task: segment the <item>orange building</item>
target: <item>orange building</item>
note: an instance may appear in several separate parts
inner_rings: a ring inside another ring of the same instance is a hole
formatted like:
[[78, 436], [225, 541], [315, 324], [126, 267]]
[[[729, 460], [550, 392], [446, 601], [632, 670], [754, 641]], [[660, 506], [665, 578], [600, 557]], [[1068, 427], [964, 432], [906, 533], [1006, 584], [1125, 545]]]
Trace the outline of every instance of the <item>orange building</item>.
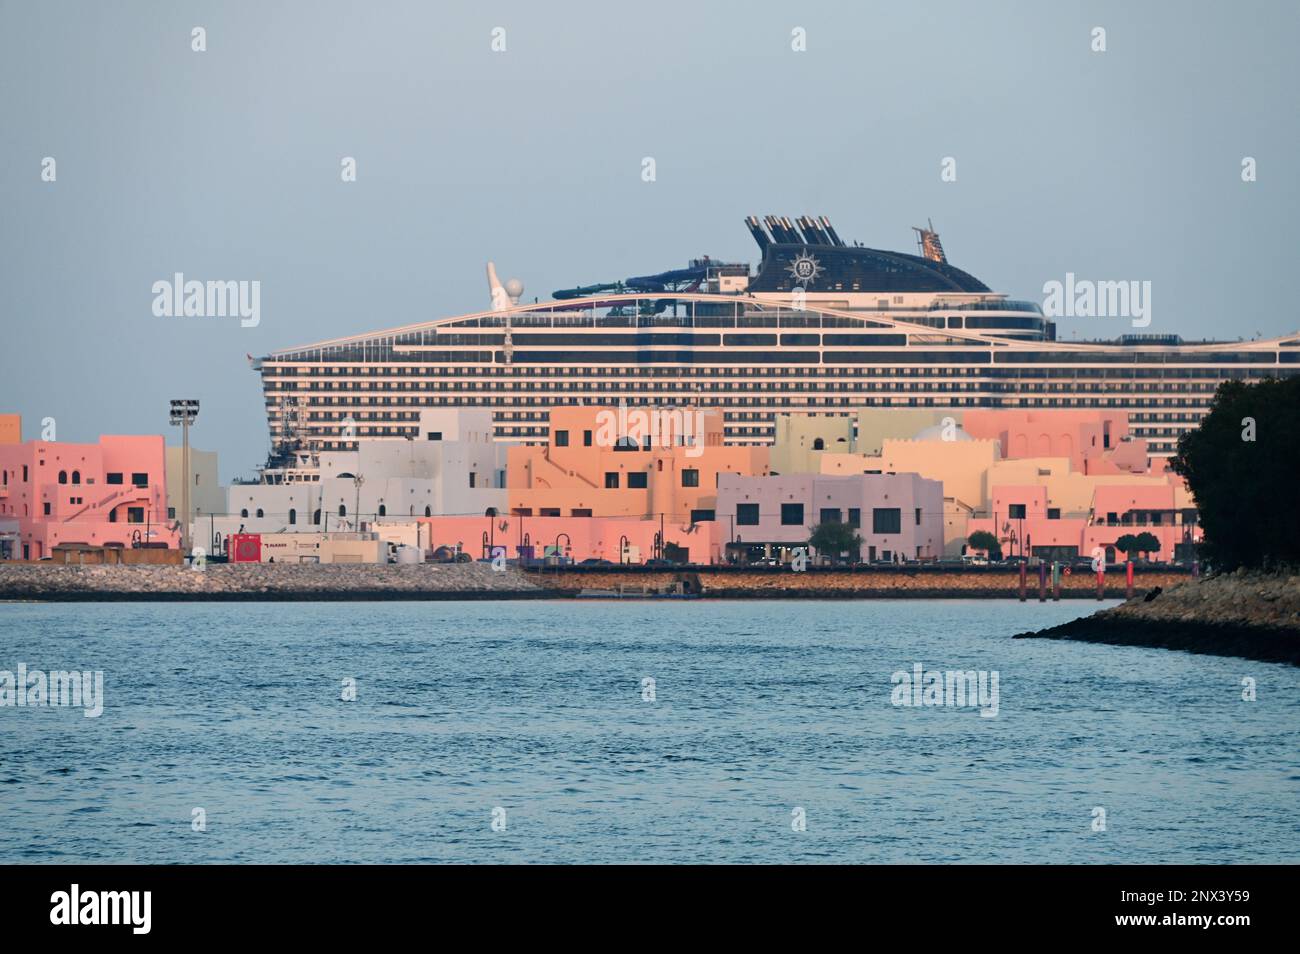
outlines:
[[15, 414], [0, 414], [0, 445], [11, 445], [21, 443], [21, 415]]
[[509, 449], [506, 492], [511, 515], [543, 517], [627, 517], [660, 520], [685, 527], [714, 519], [719, 472], [758, 477], [769, 473], [769, 449], [764, 446], [723, 446], [723, 414], [695, 408], [617, 407], [557, 407], [550, 412], [550, 444], [539, 446], [514, 446]]

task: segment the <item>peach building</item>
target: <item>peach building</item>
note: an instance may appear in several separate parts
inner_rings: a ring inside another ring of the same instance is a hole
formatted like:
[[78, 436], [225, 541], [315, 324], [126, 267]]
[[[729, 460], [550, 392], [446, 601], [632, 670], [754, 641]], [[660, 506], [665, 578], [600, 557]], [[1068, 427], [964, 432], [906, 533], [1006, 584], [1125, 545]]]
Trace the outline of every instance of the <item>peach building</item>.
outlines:
[[141, 436], [102, 436], [97, 444], [76, 444], [33, 440], [22, 443], [0, 443], [0, 516], [17, 522], [16, 559], [47, 558], [58, 544], [117, 545], [126, 547], [147, 542], [179, 546], [179, 533], [167, 519], [164, 439], [161, 435]]
[[769, 473], [769, 448], [762, 446], [723, 446], [723, 414], [689, 408], [564, 407], [551, 410], [549, 445], [510, 447], [507, 468], [507, 499], [510, 514], [539, 517], [630, 517], [657, 520], [685, 527], [714, 519], [719, 474], [762, 475]]

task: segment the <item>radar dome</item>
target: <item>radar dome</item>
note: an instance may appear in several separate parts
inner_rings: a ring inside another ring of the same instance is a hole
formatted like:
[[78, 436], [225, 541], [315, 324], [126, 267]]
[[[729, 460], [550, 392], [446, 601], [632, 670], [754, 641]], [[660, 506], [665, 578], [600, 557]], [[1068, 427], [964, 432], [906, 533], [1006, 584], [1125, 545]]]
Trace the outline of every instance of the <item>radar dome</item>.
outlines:
[[511, 299], [517, 302], [524, 290], [524, 285], [522, 281], [516, 278], [512, 278], [507, 280], [504, 286], [507, 293]]

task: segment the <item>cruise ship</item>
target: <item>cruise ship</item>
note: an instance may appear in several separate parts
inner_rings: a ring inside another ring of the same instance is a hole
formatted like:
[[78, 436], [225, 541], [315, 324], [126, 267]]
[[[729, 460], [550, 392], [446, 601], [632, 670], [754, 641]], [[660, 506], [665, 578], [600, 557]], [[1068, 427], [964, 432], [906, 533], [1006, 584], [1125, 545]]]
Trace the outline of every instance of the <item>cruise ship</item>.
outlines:
[[1035, 302], [1010, 299], [949, 262], [932, 226], [916, 229], [916, 254], [846, 244], [826, 217], [745, 219], [761, 255], [757, 267], [702, 257], [684, 268], [559, 290], [548, 300], [521, 304], [522, 285], [513, 279], [503, 284], [489, 262], [490, 309], [285, 349], [250, 362], [261, 374], [272, 444], [268, 469], [310, 468], [318, 451], [353, 449], [357, 438], [416, 439], [421, 410], [451, 407], [491, 408], [497, 439], [534, 443], [547, 440], [549, 408], [564, 405], [694, 405], [723, 411], [727, 444], [770, 444], [780, 414], [845, 415], [865, 407], [988, 408], [1093, 408], [1128, 411], [1134, 437], [1145, 438], [1153, 455], [1169, 456], [1182, 432], [1196, 426], [1221, 381], [1283, 376], [1300, 372], [1300, 332], [1265, 340], [1189, 343], [1174, 335], [1124, 335], [1108, 341], [1057, 341], [1055, 325]]

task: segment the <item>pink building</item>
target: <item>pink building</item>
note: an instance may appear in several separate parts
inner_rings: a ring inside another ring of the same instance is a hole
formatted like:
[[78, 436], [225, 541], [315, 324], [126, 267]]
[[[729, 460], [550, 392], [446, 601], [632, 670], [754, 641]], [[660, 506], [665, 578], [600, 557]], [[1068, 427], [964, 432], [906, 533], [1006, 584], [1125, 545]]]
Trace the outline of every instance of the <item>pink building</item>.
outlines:
[[40, 441], [0, 444], [0, 517], [16, 521], [18, 527], [14, 558], [37, 559], [47, 558], [58, 544], [115, 545], [130, 547], [135, 543], [162, 542], [173, 548], [179, 545], [178, 531], [170, 528], [167, 519], [164, 438], [159, 435], [142, 436], [102, 436], [97, 444], [76, 444]]
[[517, 559], [523, 552], [538, 558], [554, 553], [579, 562], [588, 559], [603, 559], [612, 562], [642, 563], [656, 555], [656, 536], [662, 531], [664, 543], [677, 547], [680, 561], [705, 564], [718, 560], [720, 553], [717, 525], [709, 522], [692, 524], [628, 517], [523, 516], [512, 514], [493, 517], [437, 516], [419, 519], [422, 546], [429, 549], [457, 548], [477, 559], [486, 558], [496, 548], [504, 548], [507, 559]]
[[999, 440], [1003, 459], [1063, 457], [1069, 459], [1072, 472], [1090, 474], [1117, 473], [1144, 473], [1147, 469], [1148, 454], [1145, 440], [1131, 439], [1127, 412], [1119, 411], [1052, 409], [1040, 411], [1028, 410], [988, 410], [973, 409], [962, 412], [961, 427], [975, 440]]
[[1150, 532], [1161, 544], [1148, 555], [1149, 559], [1164, 561], [1191, 557], [1189, 545], [1202, 539], [1195, 511], [1189, 499], [1180, 500], [1181, 480], [1169, 474], [1167, 484], [1116, 484], [1095, 486], [1089, 517], [1063, 515], [1060, 509], [1048, 506], [1049, 485], [997, 486], [992, 491], [992, 516], [970, 519], [967, 532], [990, 531], [1000, 539], [1005, 557], [1036, 556], [1048, 559], [1091, 557], [1097, 547], [1103, 549], [1107, 563], [1121, 562], [1127, 557], [1114, 546], [1121, 536]]
[[750, 477], [720, 473], [716, 519], [720, 534], [733, 550], [750, 559], [776, 556], [807, 543], [811, 530], [821, 523], [846, 523], [857, 529], [862, 539], [859, 559], [868, 562], [936, 559], [943, 555], [943, 483], [913, 474], [865, 474], [849, 476], [797, 475]]

